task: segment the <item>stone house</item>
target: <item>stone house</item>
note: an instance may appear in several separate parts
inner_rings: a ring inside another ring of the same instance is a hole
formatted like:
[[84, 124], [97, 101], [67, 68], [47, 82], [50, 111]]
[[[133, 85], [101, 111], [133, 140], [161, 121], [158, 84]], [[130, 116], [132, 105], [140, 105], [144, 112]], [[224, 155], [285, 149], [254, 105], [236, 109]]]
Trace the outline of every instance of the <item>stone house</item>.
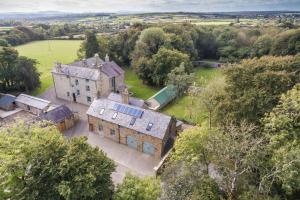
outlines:
[[87, 105], [90, 105], [94, 99], [98, 96], [106, 96], [113, 91], [118, 92], [124, 88], [124, 71], [114, 61], [110, 61], [108, 56], [106, 56], [105, 61], [101, 60], [97, 54], [94, 57], [66, 65], [61, 64], [57, 63], [55, 67], [52, 71], [52, 75], [56, 94], [57, 97], [62, 99]]
[[59, 105], [61, 106], [56, 106], [48, 110], [39, 116], [40, 118], [40, 119], [48, 121], [52, 123], [57, 126], [58, 129], [62, 132], [66, 130], [67, 130], [75, 125], [76, 121], [78, 121], [79, 117], [76, 113], [73, 113], [68, 107], [64, 105]]
[[20, 94], [20, 95], [16, 97], [15, 102], [16, 106], [35, 115], [39, 115], [46, 111], [49, 107], [51, 103], [51, 102], [46, 100], [35, 97], [28, 95], [24, 94]]
[[[176, 129], [176, 122], [169, 116], [153, 111], [136, 106], [130, 105], [125, 102], [120, 103], [120, 102], [111, 100], [107, 98], [100, 98], [94, 100], [87, 112], [88, 117], [89, 129], [91, 131], [99, 134], [114, 141], [128, 146], [137, 150], [138, 151], [155, 156], [158, 159], [162, 157], [166, 152], [173, 134], [174, 136]], [[123, 100], [127, 100], [125, 96]]]

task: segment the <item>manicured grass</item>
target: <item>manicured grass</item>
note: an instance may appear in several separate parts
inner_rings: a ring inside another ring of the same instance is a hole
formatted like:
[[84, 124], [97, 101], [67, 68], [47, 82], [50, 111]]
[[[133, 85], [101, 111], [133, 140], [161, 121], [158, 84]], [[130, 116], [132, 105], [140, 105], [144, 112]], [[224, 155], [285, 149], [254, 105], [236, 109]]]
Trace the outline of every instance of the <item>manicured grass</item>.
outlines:
[[[200, 111], [196, 113], [191, 111], [193, 110], [192, 97], [184, 96], [177, 100], [176, 100], [165, 107], [161, 112], [175, 117], [179, 119], [183, 120], [197, 124], [201, 124], [205, 120], [207, 119], [207, 114], [204, 110], [203, 112]], [[146, 100], [160, 90], [162, 88], [153, 88], [142, 83], [142, 82], [137, 76], [130, 68], [125, 68], [125, 81], [128, 86], [130, 91], [134, 93], [133, 96], [139, 98]], [[198, 85], [203, 87], [209, 83], [209, 81], [216, 77], [222, 76], [222, 72], [220, 69], [206, 68], [197, 68], [195, 71], [196, 81]], [[194, 101], [198, 101], [195, 98]]]
[[130, 92], [133, 92], [133, 96], [138, 98], [145, 99], [145, 100], [149, 98], [154, 95], [154, 94], [160, 90], [160, 88], [154, 88], [142, 83], [142, 82], [138, 77], [133, 71], [133, 70], [129, 68], [125, 68], [125, 82], [126, 84], [129, 88]]
[[44, 41], [39, 41], [33, 42], [23, 45], [17, 46], [16, 48], [20, 55], [35, 59], [40, 63], [37, 66], [38, 70], [41, 74], [41, 87], [35, 90], [32, 94], [35, 95], [39, 94], [43, 92], [53, 84], [51, 72], [55, 61], [58, 61], [65, 64], [73, 62], [77, 57], [77, 52], [79, 48], [82, 41], [76, 40], [46, 40]]
[[[183, 120], [197, 124], [201, 124], [206, 118], [207, 120], [207, 113], [204, 111], [194, 112], [192, 112], [194, 105], [192, 102], [193, 101], [192, 97], [186, 96], [184, 96], [178, 100], [176, 100], [172, 103], [165, 107], [162, 111], [163, 112], [169, 115], [174, 116], [179, 119]], [[207, 85], [211, 79], [222, 76], [222, 72], [220, 69], [208, 68], [197, 68], [195, 71], [196, 81], [198, 85], [203, 87]], [[195, 102], [198, 99], [194, 99]], [[199, 110], [196, 108], [194, 108], [195, 109]]]

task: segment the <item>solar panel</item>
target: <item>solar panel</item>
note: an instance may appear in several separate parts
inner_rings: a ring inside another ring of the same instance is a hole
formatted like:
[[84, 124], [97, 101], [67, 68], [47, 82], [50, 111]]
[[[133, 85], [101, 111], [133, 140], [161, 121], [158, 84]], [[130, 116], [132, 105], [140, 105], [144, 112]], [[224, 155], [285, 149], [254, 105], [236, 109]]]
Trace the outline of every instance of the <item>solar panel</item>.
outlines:
[[129, 106], [118, 104], [114, 104], [113, 109], [117, 111], [118, 112], [119, 112], [132, 116], [136, 118], [141, 118], [143, 114], [143, 111], [138, 109], [129, 107]]

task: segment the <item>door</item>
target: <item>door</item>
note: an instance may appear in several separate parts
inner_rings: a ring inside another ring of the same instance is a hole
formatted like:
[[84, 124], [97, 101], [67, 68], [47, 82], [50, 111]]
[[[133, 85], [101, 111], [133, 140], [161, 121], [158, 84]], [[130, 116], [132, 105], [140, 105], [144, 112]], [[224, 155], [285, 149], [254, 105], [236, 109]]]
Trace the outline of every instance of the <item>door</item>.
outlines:
[[137, 140], [133, 137], [131, 136], [127, 136], [127, 145], [132, 148], [137, 149]]
[[144, 142], [143, 145], [143, 152], [147, 154], [154, 155], [155, 151], [155, 149], [154, 145], [148, 142]]
[[93, 124], [89, 124], [89, 131], [93, 132], [94, 131], [94, 127]]
[[61, 130], [62, 131], [66, 130], [66, 126], [64, 121], [62, 122], [60, 122], [60, 126]]
[[76, 94], [74, 93], [72, 94], [73, 98], [73, 101], [76, 102]]

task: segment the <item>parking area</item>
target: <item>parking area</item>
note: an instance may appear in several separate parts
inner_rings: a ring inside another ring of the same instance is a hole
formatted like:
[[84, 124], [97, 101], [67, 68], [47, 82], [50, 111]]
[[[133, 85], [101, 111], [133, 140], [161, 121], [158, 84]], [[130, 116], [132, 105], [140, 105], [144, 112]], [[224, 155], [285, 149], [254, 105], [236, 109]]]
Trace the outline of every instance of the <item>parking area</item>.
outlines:
[[106, 153], [108, 157], [112, 159], [117, 164], [116, 171], [112, 175], [113, 183], [120, 183], [123, 179], [127, 172], [143, 177], [144, 176], [151, 176], [155, 175], [154, 167], [159, 164], [160, 160], [156, 159], [152, 156], [139, 152], [124, 145], [117, 143], [98, 134], [89, 131], [88, 126], [86, 112], [88, 110], [88, 106], [80, 104], [74, 103], [55, 98], [55, 89], [51, 88], [43, 94], [38, 97], [40, 97], [48, 100], [55, 104], [64, 104], [68, 106], [71, 110], [79, 113], [80, 119], [78, 123], [73, 127], [65, 132], [65, 137], [75, 137], [86, 136], [88, 139], [88, 143], [93, 146], [97, 146]]

